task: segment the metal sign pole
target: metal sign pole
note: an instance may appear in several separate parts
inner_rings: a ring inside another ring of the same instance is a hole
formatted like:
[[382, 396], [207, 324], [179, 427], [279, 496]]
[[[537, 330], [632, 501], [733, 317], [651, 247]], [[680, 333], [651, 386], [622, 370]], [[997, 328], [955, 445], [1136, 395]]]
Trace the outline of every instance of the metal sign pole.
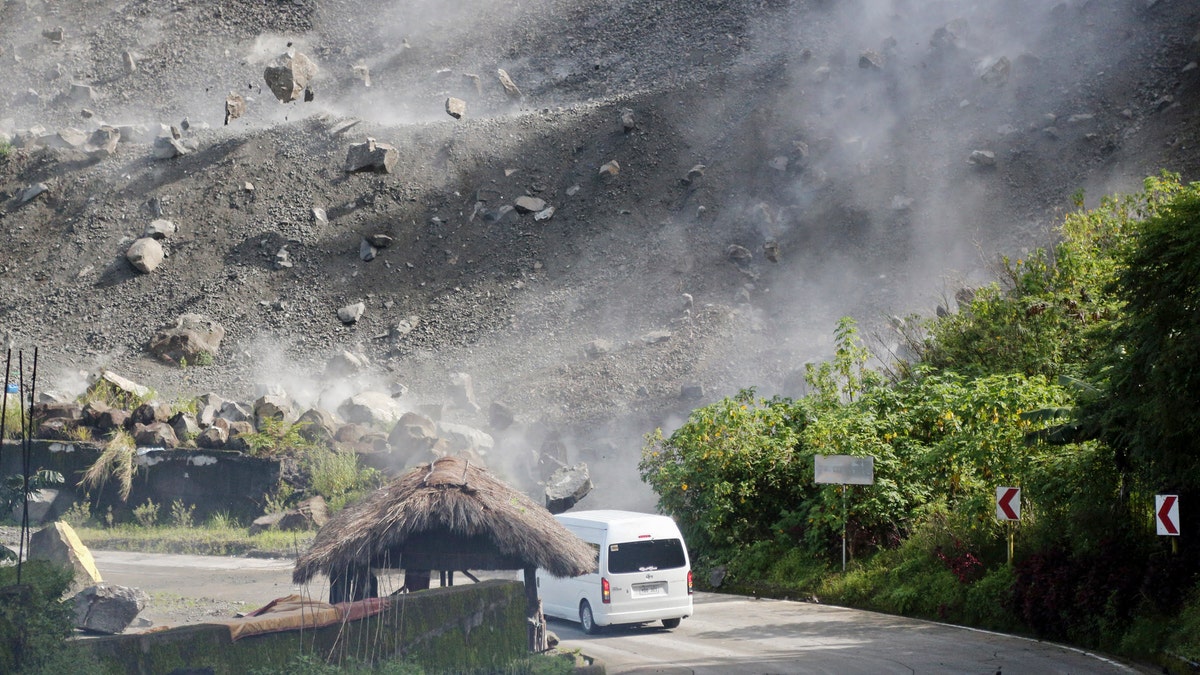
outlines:
[[848, 518], [847, 497], [848, 485], [842, 485], [843, 499], [843, 522], [842, 545], [842, 571], [845, 572], [847, 563], [847, 546], [846, 541]]

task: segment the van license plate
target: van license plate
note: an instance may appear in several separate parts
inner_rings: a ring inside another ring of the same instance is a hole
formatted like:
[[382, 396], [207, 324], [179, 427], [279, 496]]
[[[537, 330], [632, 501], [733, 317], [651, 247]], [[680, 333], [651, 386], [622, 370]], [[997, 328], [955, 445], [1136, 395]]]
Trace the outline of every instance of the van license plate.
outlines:
[[632, 588], [634, 597], [643, 597], [664, 596], [668, 595], [667, 582], [662, 581], [650, 583], [633, 584]]

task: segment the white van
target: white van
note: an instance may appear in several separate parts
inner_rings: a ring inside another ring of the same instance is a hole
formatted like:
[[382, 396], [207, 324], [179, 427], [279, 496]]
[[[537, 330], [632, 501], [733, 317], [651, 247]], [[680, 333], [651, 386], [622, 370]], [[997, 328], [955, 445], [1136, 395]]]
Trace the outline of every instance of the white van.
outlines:
[[608, 625], [644, 623], [659, 620], [666, 629], [674, 628], [693, 612], [693, 577], [684, 540], [675, 522], [666, 516], [615, 510], [594, 510], [560, 514], [555, 516], [567, 529], [595, 547], [598, 553], [598, 567], [590, 573], [571, 578], [556, 578], [539, 569], [536, 578], [544, 614], [551, 616], [580, 622], [584, 631], [591, 634]]

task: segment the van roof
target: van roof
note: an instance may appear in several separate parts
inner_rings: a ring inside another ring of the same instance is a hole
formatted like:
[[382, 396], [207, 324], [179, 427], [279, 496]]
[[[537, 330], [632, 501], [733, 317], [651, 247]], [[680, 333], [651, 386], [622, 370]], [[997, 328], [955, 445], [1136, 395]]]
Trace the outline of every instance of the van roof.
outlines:
[[634, 522], [658, 521], [663, 524], [670, 523], [673, 528], [676, 524], [670, 517], [662, 515], [629, 511], [605, 509], [605, 510], [571, 511], [556, 515], [561, 520], [569, 520], [578, 523], [594, 523], [598, 525], [622, 525]]

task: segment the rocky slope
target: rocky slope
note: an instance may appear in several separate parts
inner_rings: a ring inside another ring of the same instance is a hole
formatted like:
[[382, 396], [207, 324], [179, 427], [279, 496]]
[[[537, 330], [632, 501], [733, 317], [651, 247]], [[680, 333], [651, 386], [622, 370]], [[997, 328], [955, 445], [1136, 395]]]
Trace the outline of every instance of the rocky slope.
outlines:
[[[1200, 6], [1183, 0], [1101, 0], [919, 3], [905, 0], [587, 2], [576, 0], [438, 2], [119, 0], [0, 3], [0, 131], [16, 146], [0, 163], [0, 320], [14, 347], [41, 350], [40, 387], [79, 392], [86, 373], [105, 366], [152, 386], [168, 399], [210, 391], [245, 399], [264, 385], [281, 385], [305, 404], [339, 393], [404, 383], [409, 406], [442, 398], [452, 372], [471, 373], [482, 411], [455, 411], [460, 421], [486, 428], [489, 403], [503, 403], [518, 423], [497, 435], [499, 468], [551, 446], [564, 461], [591, 461], [602, 503], [646, 508], [651, 500], [634, 471], [642, 433], [673, 424], [695, 406], [747, 386], [792, 395], [801, 392], [804, 362], [827, 357], [836, 317], [852, 314], [890, 346], [882, 316], [930, 312], [960, 286], [988, 281], [988, 261], [1046, 243], [1058, 216], [1081, 188], [1090, 202], [1164, 167], [1195, 178]], [[151, 359], [145, 348], [155, 330], [185, 313], [207, 314], [227, 329], [214, 365], [181, 368]], [[318, 64], [310, 101], [278, 102], [265, 85], [263, 69], [290, 48]], [[163, 264], [148, 274], [130, 267], [125, 251], [156, 217], [174, 222]], [[344, 171], [348, 148], [369, 137], [397, 148], [392, 173]], [[346, 383], [323, 378], [325, 361], [342, 349], [364, 354], [372, 366]], [[101, 157], [74, 143], [104, 125], [129, 126], [111, 156]], [[153, 137], [174, 125], [186, 154], [158, 160]], [[555, 209], [548, 219], [510, 209], [524, 195]], [[222, 124], [229, 94], [245, 98], [246, 114]], [[357, 323], [342, 323], [336, 312], [361, 301], [366, 309]], [[462, 120], [445, 114], [448, 96], [466, 102]], [[363, 239], [391, 243], [364, 261]], [[499, 69], [521, 90], [519, 98], [502, 85]]]

